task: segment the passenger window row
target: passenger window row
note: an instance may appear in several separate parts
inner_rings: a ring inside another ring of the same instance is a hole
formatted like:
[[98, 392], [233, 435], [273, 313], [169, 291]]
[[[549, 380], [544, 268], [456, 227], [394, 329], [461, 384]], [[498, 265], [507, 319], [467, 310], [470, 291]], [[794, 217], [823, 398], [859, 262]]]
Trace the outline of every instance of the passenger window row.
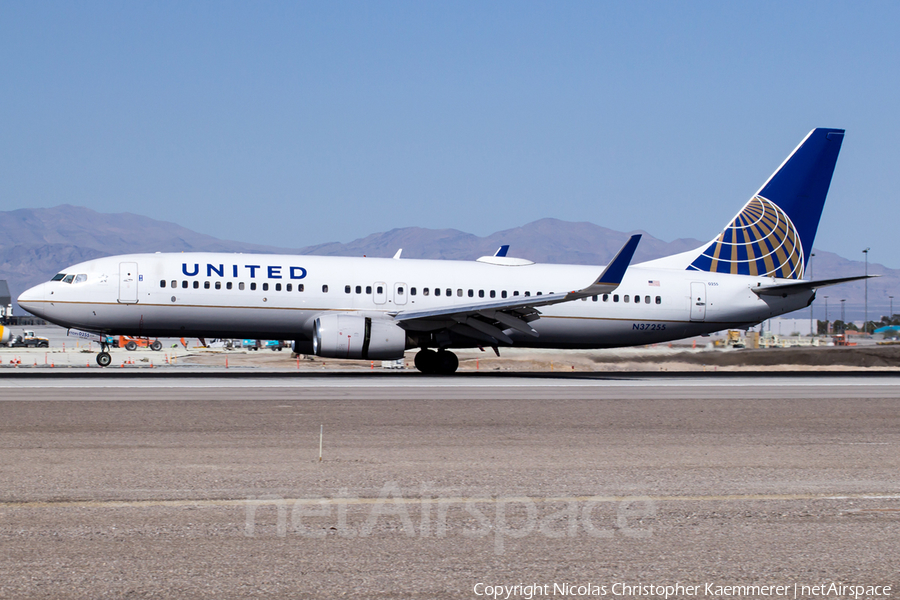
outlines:
[[[474, 298], [477, 292], [477, 298], [497, 298], [497, 290], [479, 290], [469, 289], [465, 291], [459, 287], [456, 291], [456, 296]], [[629, 303], [633, 300], [630, 294], [602, 294], [602, 302], [609, 302], [611, 297], [613, 303]], [[437, 297], [443, 295], [449, 297], [453, 296], [452, 288], [421, 288], [422, 296], [428, 296], [432, 294]], [[632, 297], [635, 304], [662, 304], [661, 295], [653, 298], [649, 295], [641, 296], [637, 294]], [[373, 291], [373, 286], [356, 286], [344, 285], [345, 294], [357, 293], [371, 295]], [[219, 290], [223, 288], [222, 281], [203, 281], [203, 289], [214, 289]], [[293, 284], [274, 283], [274, 291], [281, 291], [292, 292], [294, 288]], [[181, 288], [186, 289], [190, 287], [200, 290], [201, 282], [195, 279], [192, 284], [184, 279], [181, 283]], [[375, 293], [380, 295], [385, 293], [384, 286], [378, 284], [374, 289]], [[417, 287], [409, 287], [410, 296], [416, 296], [419, 291]], [[233, 290], [233, 282], [226, 281], [223, 289]], [[510, 297], [507, 290], [501, 290], [499, 294], [500, 298], [506, 298]], [[252, 281], [249, 285], [249, 291], [257, 291], [257, 283]], [[267, 282], [261, 284], [262, 291], [269, 291], [271, 285]], [[304, 284], [296, 284], [296, 292], [305, 292]], [[174, 289], [178, 287], [178, 281], [172, 279], [168, 286]], [[245, 290], [245, 282], [238, 282], [237, 290]], [[401, 285], [396, 290], [397, 295], [403, 295], [405, 290]], [[167, 288], [167, 280], [160, 280], [160, 288]], [[594, 302], [600, 301], [600, 295], [595, 295], [590, 298]], [[328, 293], [328, 284], [322, 286], [322, 293]], [[512, 298], [520, 295], [519, 290], [512, 291]], [[531, 291], [524, 291], [524, 297], [531, 297]], [[537, 291], [535, 295], [540, 296], [544, 293]], [[85, 280], [75, 278], [76, 282]]]
[[[496, 290], [477, 290], [471, 289], [465, 290], [458, 287], [455, 291], [455, 297], [464, 297], [475, 298], [473, 297], [483, 298], [487, 297], [494, 298], [498, 297], [503, 298], [510, 297], [508, 290], [503, 290], [498, 293]], [[428, 296], [432, 294], [435, 296], [439, 296], [443, 295], [449, 297], [454, 296], [454, 290], [450, 288], [443, 289], [438, 287], [432, 288], [426, 287], [421, 290], [422, 296]], [[415, 287], [411, 287], [409, 291], [411, 296], [417, 295], [419, 290]], [[513, 291], [511, 296], [520, 296], [520, 291]], [[532, 292], [526, 291], [524, 296], [530, 296]], [[537, 292], [536, 295], [542, 295], [542, 292]]]
[[[223, 282], [219, 281], [212, 282], [208, 281], [204, 281], [202, 285], [203, 289], [214, 289], [218, 290], [223, 289]], [[194, 289], [200, 289], [202, 282], [195, 280], [192, 283], [184, 280], [180, 284], [180, 288], [187, 289], [191, 287]], [[294, 290], [294, 285], [290, 283], [285, 284], [277, 283], [274, 286], [274, 291], [285, 291], [290, 292]], [[232, 281], [228, 281], [224, 283], [224, 289], [229, 290], [235, 289]], [[249, 285], [249, 291], [257, 291], [257, 283], [252, 281]], [[296, 292], [305, 292], [304, 284], [296, 284]], [[175, 280], [171, 280], [168, 287], [175, 288], [179, 287], [179, 283]], [[270, 283], [263, 283], [261, 286], [262, 291], [269, 291], [270, 287]], [[238, 290], [245, 290], [245, 282], [238, 282], [237, 287]], [[166, 288], [167, 284], [166, 280], [160, 280], [160, 288]], [[323, 286], [323, 291], [327, 291], [327, 286]]]
[[[384, 287], [380, 285], [375, 287], [375, 293], [380, 294], [384, 294]], [[355, 294], [363, 294], [363, 287], [358, 284], [355, 288]], [[365, 286], [365, 294], [373, 294], [373, 288], [370, 284], [370, 286]], [[345, 293], [349, 295], [353, 291], [350, 285], [346, 285], [344, 288]], [[398, 293], [401, 294], [403, 293], [403, 287], [398, 288]], [[323, 292], [327, 292], [327, 286], [323, 286]]]
[[[643, 303], [648, 304], [654, 303], [658, 305], [662, 304], [662, 300], [661, 296], [657, 296], [652, 300], [650, 295], [645, 295], [643, 299]], [[620, 294], [602, 294], [602, 302], [608, 302], [611, 295], [613, 303], [618, 303], [620, 300]], [[630, 294], [624, 294], [621, 298], [624, 303], [628, 303], [632, 300]], [[642, 297], [637, 293], [633, 298], [634, 303], [639, 304], [642, 302]], [[596, 295], [591, 297], [595, 303], [600, 298]]]

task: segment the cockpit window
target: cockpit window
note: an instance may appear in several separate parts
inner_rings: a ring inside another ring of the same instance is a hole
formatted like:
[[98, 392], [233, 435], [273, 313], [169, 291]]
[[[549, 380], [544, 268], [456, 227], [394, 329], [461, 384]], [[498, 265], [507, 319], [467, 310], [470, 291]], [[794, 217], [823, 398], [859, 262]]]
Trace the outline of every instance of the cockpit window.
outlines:
[[63, 279], [66, 275], [63, 273], [61, 273], [56, 275], [50, 280], [53, 281], [59, 281]]
[[65, 277], [62, 281], [65, 283], [67, 283], [71, 284], [76, 276], [73, 274], [66, 276]]
[[85, 274], [77, 274], [74, 280], [74, 283], [79, 283], [83, 282], [87, 280], [87, 275]]

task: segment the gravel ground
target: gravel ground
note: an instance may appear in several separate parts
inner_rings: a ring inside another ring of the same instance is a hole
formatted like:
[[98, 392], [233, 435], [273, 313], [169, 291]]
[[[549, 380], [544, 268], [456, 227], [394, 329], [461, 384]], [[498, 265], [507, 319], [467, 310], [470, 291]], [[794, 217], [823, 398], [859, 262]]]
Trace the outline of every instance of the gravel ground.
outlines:
[[[871, 345], [855, 347], [808, 347], [757, 349], [694, 349], [668, 346], [574, 351], [552, 351], [533, 349], [501, 349], [499, 358], [492, 351], [456, 350], [460, 360], [460, 371], [562, 372], [633, 371], [699, 372], [716, 370], [729, 371], [813, 371], [900, 370], [900, 345]], [[290, 353], [266, 351], [256, 352], [195, 352], [179, 359], [179, 364], [225, 367], [227, 357], [229, 368], [258, 368], [296, 370], [382, 370], [382, 361], [351, 361], [313, 357], [291, 358]], [[414, 351], [408, 351], [404, 362], [407, 369], [413, 369]]]
[[[874, 339], [859, 340], [862, 345], [851, 347], [826, 346], [759, 349], [706, 349], [710, 338], [698, 338], [699, 342], [694, 349], [689, 341], [645, 347], [592, 350], [550, 350], [519, 348], [501, 348], [499, 358], [490, 350], [457, 350], [461, 372], [623, 372], [788, 371], [854, 371], [869, 370], [900, 371], [900, 344], [877, 344]], [[156, 369], [169, 370], [196, 367], [219, 369], [268, 369], [288, 371], [384, 371], [382, 361], [353, 361], [312, 357], [293, 357], [289, 349], [250, 351], [243, 349], [227, 351], [220, 347], [207, 349], [197, 347], [198, 341], [192, 338], [186, 350], [176, 340], [165, 339], [163, 351], [112, 349], [112, 368], [137, 370]], [[65, 329], [46, 327], [36, 332], [52, 340], [50, 349], [26, 349], [0, 348], [0, 373], [7, 369], [34, 370], [60, 369], [100, 370], [95, 361], [99, 346], [65, 336]], [[414, 371], [413, 362], [416, 350], [406, 352], [404, 367]]]
[[[699, 593], [673, 597], [789, 597], [774, 595], [704, 593], [704, 585], [817, 585], [831, 582], [900, 588], [897, 548], [900, 530], [900, 392], [882, 381], [877, 393], [863, 381], [845, 391], [815, 384], [780, 396], [776, 387], [758, 395], [725, 381], [701, 387], [485, 388], [455, 386], [386, 389], [306, 387], [297, 379], [283, 388], [120, 388], [103, 385], [69, 389], [3, 389], [0, 404], [0, 544], [0, 598], [332, 598], [478, 598], [487, 585], [539, 584], [554, 597], [585, 597], [576, 586], [606, 586], [606, 597], [664, 597], [655, 593], [614, 593], [613, 584], [700, 585]], [[324, 425], [324, 461], [318, 462], [319, 426]], [[523, 587], [508, 597], [527, 598]]]

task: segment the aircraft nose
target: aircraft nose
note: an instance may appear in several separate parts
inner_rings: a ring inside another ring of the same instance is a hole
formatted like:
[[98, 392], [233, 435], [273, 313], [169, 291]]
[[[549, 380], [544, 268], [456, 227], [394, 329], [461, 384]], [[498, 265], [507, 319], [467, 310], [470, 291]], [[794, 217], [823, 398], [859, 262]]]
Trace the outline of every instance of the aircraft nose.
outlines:
[[17, 298], [17, 302], [20, 307], [37, 316], [44, 317], [42, 311], [46, 294], [46, 284], [42, 283], [25, 291]]

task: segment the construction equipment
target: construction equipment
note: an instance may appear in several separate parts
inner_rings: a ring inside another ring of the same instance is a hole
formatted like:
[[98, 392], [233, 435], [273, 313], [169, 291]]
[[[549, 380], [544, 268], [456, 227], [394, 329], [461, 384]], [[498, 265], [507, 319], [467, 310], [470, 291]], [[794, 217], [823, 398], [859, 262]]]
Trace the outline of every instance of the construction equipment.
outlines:
[[129, 351], [133, 351], [139, 348], [148, 348], [154, 351], [160, 351], [162, 348], [162, 343], [157, 339], [152, 341], [148, 338], [138, 338], [127, 336], [119, 336], [117, 344], [119, 348], [124, 348]]
[[852, 342], [848, 341], [847, 333], [843, 333], [834, 336], [832, 338], [835, 346], [856, 346], [857, 344], [856, 342]]
[[726, 347], [737, 348], [744, 348], [745, 346], [744, 340], [741, 337], [741, 332], [738, 330], [728, 330], [726, 335], [726, 339], [725, 343]]

